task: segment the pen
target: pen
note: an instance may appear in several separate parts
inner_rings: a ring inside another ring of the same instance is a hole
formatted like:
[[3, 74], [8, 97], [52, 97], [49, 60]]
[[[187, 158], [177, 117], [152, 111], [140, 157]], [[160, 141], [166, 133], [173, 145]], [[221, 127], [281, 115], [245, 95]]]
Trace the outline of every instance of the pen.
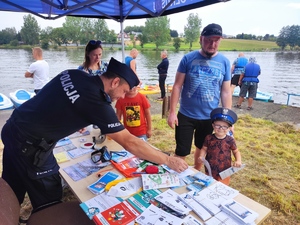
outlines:
[[131, 174], [148, 174], [145, 172], [134, 172]]

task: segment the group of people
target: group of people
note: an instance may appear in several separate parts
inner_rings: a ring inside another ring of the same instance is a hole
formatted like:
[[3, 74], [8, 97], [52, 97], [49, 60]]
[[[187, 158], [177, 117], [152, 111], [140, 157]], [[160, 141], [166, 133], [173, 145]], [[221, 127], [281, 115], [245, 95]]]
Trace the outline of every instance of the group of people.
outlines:
[[258, 87], [259, 80], [258, 77], [261, 73], [261, 69], [259, 65], [256, 61], [255, 57], [250, 57], [248, 61], [243, 52], [239, 53], [238, 57], [233, 63], [231, 68], [231, 72], [233, 76], [231, 80], [231, 87], [232, 93], [233, 93], [236, 86], [240, 86], [239, 98], [237, 104], [233, 106], [240, 109], [241, 109], [242, 102], [243, 102], [246, 95], [248, 99], [248, 103], [247, 110], [253, 110], [253, 101], [256, 96]]
[[[47, 204], [62, 200], [62, 187], [59, 175], [59, 168], [52, 151], [57, 141], [91, 124], [97, 125], [101, 130], [101, 134], [108, 134], [111, 138], [137, 157], [151, 161], [158, 164], [164, 164], [179, 173], [184, 171], [189, 167], [184, 158], [191, 153], [192, 139], [196, 148], [194, 155], [194, 167], [200, 171], [203, 164], [203, 158], [207, 159], [212, 169], [214, 178], [228, 184], [229, 180], [223, 181], [218, 174], [232, 165], [231, 152], [235, 156], [234, 166], [241, 166], [241, 155], [232, 136], [227, 135], [228, 131], [233, 130], [233, 124], [237, 121], [237, 116], [231, 109], [232, 101], [230, 64], [228, 59], [217, 51], [222, 38], [222, 27], [217, 24], [208, 24], [201, 33], [200, 40], [201, 48], [187, 54], [182, 58], [178, 67], [170, 100], [170, 110], [168, 120], [168, 125], [175, 130], [176, 149], [174, 155], [169, 156], [157, 150], [139, 137], [146, 138], [151, 136], [151, 118], [149, 109], [150, 104], [136, 91], [141, 82], [132, 66], [136, 69], [136, 64], [129, 60], [127, 65], [111, 58], [108, 65], [101, 61], [102, 49], [100, 41], [90, 41], [85, 50], [85, 63], [77, 69], [66, 70], [57, 75], [42, 88], [37, 95], [14, 110], [11, 116], [3, 127], [1, 134], [4, 145], [3, 158], [3, 169], [2, 176], [12, 188], [21, 204], [27, 191], [34, 211]], [[163, 51], [161, 55], [162, 63], [157, 67], [162, 85], [167, 75], [167, 52]], [[140, 135], [139, 128], [143, 120], [147, 121], [146, 133]], [[111, 104], [116, 100], [116, 113]], [[180, 99], [180, 107], [177, 113], [176, 107]], [[123, 115], [123, 124], [119, 121]], [[131, 129], [131, 133], [125, 128]]]

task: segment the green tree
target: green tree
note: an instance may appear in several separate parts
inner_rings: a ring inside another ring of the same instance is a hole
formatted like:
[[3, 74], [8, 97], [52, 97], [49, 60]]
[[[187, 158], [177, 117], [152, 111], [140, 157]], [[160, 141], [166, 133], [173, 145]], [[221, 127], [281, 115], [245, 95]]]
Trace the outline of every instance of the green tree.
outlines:
[[17, 40], [17, 33], [15, 28], [14, 27], [12, 28], [6, 28], [1, 31], [0, 32], [0, 45], [5, 44], [9, 44], [11, 41], [16, 40]]
[[174, 38], [179, 36], [177, 30], [170, 30], [170, 36]]
[[113, 49], [113, 44], [117, 42], [117, 35], [114, 30], [110, 30], [108, 33], [107, 37], [106, 42], [110, 43], [111, 45], [110, 49]]
[[173, 44], [174, 48], [178, 51], [180, 47], [181, 43], [180, 45], [181, 41], [182, 40], [178, 37], [177, 37], [172, 40], [174, 41]]
[[286, 26], [282, 28], [278, 37], [276, 41], [276, 43], [280, 48], [281, 46], [281, 50], [284, 50], [288, 44], [289, 28], [289, 26]]
[[140, 42], [141, 49], [142, 47], [143, 49], [143, 45], [148, 42], [148, 39], [146, 35], [140, 34], [139, 34], [137, 38]]
[[139, 26], [133, 25], [135, 26], [126, 26], [126, 28], [124, 30], [125, 33], [138, 32], [142, 33], [145, 27], [143, 26]]
[[39, 44], [39, 33], [41, 29], [40, 28], [38, 24], [36, 19], [30, 14], [23, 16], [24, 22], [22, 28], [21, 26], [21, 31], [20, 31], [23, 42], [27, 44], [32, 45]]
[[96, 39], [95, 36], [95, 30], [93, 29], [94, 23], [94, 19], [88, 18], [81, 18], [81, 25], [80, 23], [81, 29], [80, 42], [81, 44], [85, 44], [88, 43], [89, 40], [93, 40]]
[[289, 27], [289, 31], [287, 36], [289, 47], [290, 45], [291, 49], [292, 51], [296, 45], [297, 46], [299, 42], [300, 36], [300, 26], [296, 25], [293, 25]]
[[61, 46], [63, 44], [67, 45], [68, 44], [68, 40], [66, 36], [65, 31], [62, 26], [58, 28], [54, 28], [51, 33], [51, 37], [52, 41], [58, 45], [59, 46]]
[[44, 49], [48, 49], [49, 45], [49, 42], [52, 42], [51, 38], [51, 34], [53, 30], [53, 28], [49, 26], [47, 27], [46, 28], [41, 30], [40, 34], [41, 46]]
[[63, 27], [65, 32], [66, 38], [71, 41], [71, 42], [76, 44], [78, 47], [79, 41], [80, 43], [81, 31], [81, 19], [83, 19], [79, 17], [75, 17], [67, 16], [64, 23], [63, 22]]
[[165, 16], [161, 17], [159, 17], [146, 19], [144, 33], [143, 31], [143, 35], [146, 35], [150, 41], [154, 42], [156, 46], [156, 50], [158, 50], [158, 47], [166, 43], [170, 40], [170, 23], [169, 19]]
[[97, 20], [93, 21], [94, 23], [93, 27], [94, 31], [94, 37], [96, 40], [107, 41], [107, 40], [109, 37], [109, 32], [110, 32], [107, 24], [105, 20], [103, 19], [95, 19]]
[[186, 26], [184, 26], [184, 28], [185, 42], [190, 44], [190, 50], [192, 47], [192, 43], [197, 40], [200, 36], [201, 23], [202, 21], [198, 16], [198, 14], [190, 13], [187, 19], [188, 22]]

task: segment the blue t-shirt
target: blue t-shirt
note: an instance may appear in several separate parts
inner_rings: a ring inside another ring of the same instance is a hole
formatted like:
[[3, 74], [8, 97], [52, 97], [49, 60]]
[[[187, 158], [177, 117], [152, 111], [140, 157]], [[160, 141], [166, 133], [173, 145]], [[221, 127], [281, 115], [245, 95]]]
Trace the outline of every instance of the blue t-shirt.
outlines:
[[185, 73], [185, 78], [181, 94], [180, 107], [179, 112], [188, 117], [200, 120], [210, 119], [210, 112], [219, 105], [221, 91], [221, 87], [224, 81], [230, 81], [231, 77], [230, 70], [231, 68], [229, 60], [223, 55], [219, 53], [215, 56], [209, 59], [201, 55], [198, 50], [189, 53], [184, 56], [181, 61], [178, 67], [178, 72]]
[[234, 61], [233, 65], [235, 65], [235, 67], [233, 71], [234, 76], [235, 75], [239, 75], [243, 73], [244, 73], [245, 67], [248, 62], [248, 59], [244, 57], [240, 57], [238, 58]]
[[130, 66], [130, 62], [134, 59], [130, 56], [126, 56], [125, 59], [125, 63], [129, 68]]

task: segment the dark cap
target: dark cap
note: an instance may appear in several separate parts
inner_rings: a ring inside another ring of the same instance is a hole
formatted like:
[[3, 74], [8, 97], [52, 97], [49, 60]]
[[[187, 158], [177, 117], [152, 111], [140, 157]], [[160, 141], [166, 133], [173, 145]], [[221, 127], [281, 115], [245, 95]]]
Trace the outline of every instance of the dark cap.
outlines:
[[121, 77], [125, 79], [129, 85], [131, 90], [134, 86], [138, 86], [140, 82], [137, 76], [131, 68], [130, 68], [125, 64], [118, 61], [112, 57], [111, 56], [107, 69], [107, 71], [114, 73]]
[[222, 37], [222, 27], [220, 25], [212, 23], [212, 24], [207, 25], [203, 30], [201, 34], [201, 36], [209, 37], [210, 36], [217, 36]]
[[217, 121], [222, 121], [227, 122], [231, 127], [237, 120], [237, 114], [233, 111], [227, 108], [223, 108], [219, 107], [221, 108], [215, 108], [210, 114], [210, 115], [212, 122]]

